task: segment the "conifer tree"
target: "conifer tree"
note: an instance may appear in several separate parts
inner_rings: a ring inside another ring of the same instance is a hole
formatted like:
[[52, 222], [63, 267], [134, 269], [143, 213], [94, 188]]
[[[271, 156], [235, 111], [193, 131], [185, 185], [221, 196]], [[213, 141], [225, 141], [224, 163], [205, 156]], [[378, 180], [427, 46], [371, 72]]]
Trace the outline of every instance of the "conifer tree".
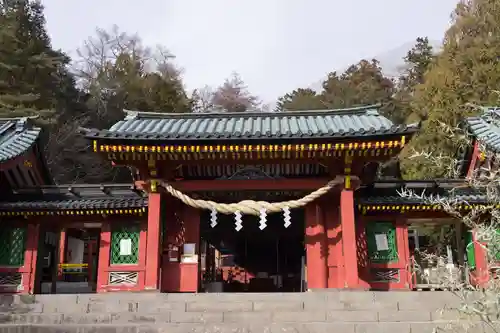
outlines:
[[324, 109], [326, 108], [324, 104], [320, 98], [321, 96], [315, 91], [309, 88], [301, 88], [294, 90], [290, 93], [288, 93], [278, 99], [276, 111], [281, 111], [288, 110], [286, 111], [307, 110]]
[[416, 117], [412, 114], [411, 102], [414, 96], [416, 87], [424, 82], [424, 76], [434, 58], [434, 51], [427, 37], [418, 37], [416, 43], [408, 52], [404, 59], [404, 69], [397, 82], [397, 90], [394, 97], [394, 109], [389, 115], [392, 120], [397, 123], [410, 123], [414, 121]]
[[45, 21], [43, 13], [43, 7], [38, 1], [18, 0], [0, 2], [0, 117], [39, 116], [45, 120], [49, 120], [58, 109], [65, 108], [60, 103], [61, 99], [68, 99], [65, 93], [70, 92], [75, 93], [72, 79], [65, 67], [69, 62], [69, 58], [62, 53], [52, 49], [49, 37], [45, 29]]
[[372, 61], [362, 60], [356, 64], [351, 66], [343, 73], [339, 77], [335, 72], [328, 75], [328, 79], [323, 82], [323, 90], [321, 94], [322, 101], [330, 108], [345, 108], [354, 106], [384, 103], [389, 102], [394, 92], [394, 82], [383, 75], [379, 62], [375, 59], [370, 60]]
[[[491, 105], [497, 102], [498, 96], [496, 91], [500, 85], [500, 68], [499, 64], [500, 44], [500, 2], [496, 0], [471, 0], [457, 4], [453, 17], [453, 24], [446, 33], [442, 51], [424, 76], [424, 82], [415, 89], [414, 99], [411, 106], [416, 119], [423, 121], [423, 127], [418, 136], [414, 138], [406, 148], [403, 156], [409, 156], [414, 151], [431, 151], [436, 155], [448, 156], [452, 157], [459, 152], [459, 146], [453, 136], [448, 135], [442, 128], [443, 123], [452, 128], [459, 126], [465, 117], [474, 113], [478, 109], [473, 105]], [[418, 161], [406, 159], [402, 162], [405, 178], [433, 178], [442, 176], [442, 170], [436, 169], [434, 165], [423, 159]]]
[[322, 84], [322, 90], [317, 93], [310, 89], [297, 89], [283, 96], [278, 99], [277, 107], [278, 111], [282, 109], [295, 110], [330, 109], [339, 109], [362, 105], [379, 104], [390, 104], [393, 95], [395, 90], [394, 82], [383, 74], [379, 63], [375, 58], [370, 61], [366, 60], [362, 60], [356, 64], [352, 65], [343, 73], [331, 72]]

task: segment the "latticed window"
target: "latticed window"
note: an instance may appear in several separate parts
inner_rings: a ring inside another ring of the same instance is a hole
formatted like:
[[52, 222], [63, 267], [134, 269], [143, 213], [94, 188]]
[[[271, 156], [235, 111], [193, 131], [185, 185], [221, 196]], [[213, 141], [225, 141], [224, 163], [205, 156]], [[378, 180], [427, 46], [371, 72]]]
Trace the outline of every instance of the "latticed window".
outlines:
[[493, 237], [492, 244], [492, 248], [491, 252], [494, 257], [496, 261], [500, 261], [500, 230], [499, 228], [496, 232], [495, 237]]
[[24, 262], [24, 257], [26, 246], [26, 228], [24, 227], [17, 228], [11, 227], [2, 227], [0, 230], [0, 266], [14, 266], [18, 267], [23, 266]]
[[110, 262], [112, 265], [127, 264], [138, 264], [139, 241], [140, 229], [138, 225], [130, 225], [126, 226], [118, 225], [112, 228], [111, 244], [110, 251]]
[[398, 254], [396, 236], [396, 228], [394, 224], [390, 222], [374, 222], [366, 224], [366, 229], [368, 253], [371, 262], [376, 263], [386, 263], [398, 261]]

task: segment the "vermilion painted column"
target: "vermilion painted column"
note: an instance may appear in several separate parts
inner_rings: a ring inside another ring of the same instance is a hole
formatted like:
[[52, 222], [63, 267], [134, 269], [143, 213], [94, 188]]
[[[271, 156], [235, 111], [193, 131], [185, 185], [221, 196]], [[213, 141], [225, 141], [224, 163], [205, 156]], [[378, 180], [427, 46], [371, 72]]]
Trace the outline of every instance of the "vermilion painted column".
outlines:
[[316, 289], [328, 288], [328, 278], [326, 257], [328, 252], [326, 238], [325, 226], [321, 217], [320, 205], [313, 203], [305, 206], [305, 224], [306, 228], [305, 233], [307, 273], [307, 290]]
[[470, 162], [467, 173], [467, 177], [470, 178], [474, 175], [474, 172], [476, 168], [476, 163], [477, 163], [480, 156], [479, 142], [477, 141], [475, 141], [473, 146], [473, 150], [472, 155], [470, 159], [471, 162]]
[[61, 266], [62, 263], [63, 265], [66, 259], [66, 255], [67, 238], [66, 229], [63, 228], [60, 233], [59, 252], [59, 260], [58, 279], [62, 279], [63, 277], [63, 269]]
[[100, 238], [98, 254], [98, 262], [97, 283], [96, 292], [105, 292], [108, 284], [108, 269], [110, 261], [111, 230], [110, 222], [103, 222], [101, 227]]
[[23, 278], [23, 293], [27, 293], [34, 294], [36, 287], [35, 283], [36, 281], [36, 272], [37, 266], [38, 252], [40, 233], [40, 223], [30, 224], [28, 226], [26, 249], [25, 254], [25, 264], [29, 269], [29, 278], [27, 278], [25, 282]]
[[355, 219], [355, 212], [354, 205], [353, 190], [349, 189], [343, 189], [340, 195], [340, 217], [342, 233], [342, 239], [344, 259], [345, 281], [345, 288], [354, 288], [358, 287], [359, 281], [356, 240]]
[[475, 269], [472, 273], [472, 284], [478, 286], [483, 286], [488, 282], [490, 277], [487, 256], [487, 250], [484, 246], [477, 238], [476, 232], [472, 232], [472, 237], [474, 249], [475, 265]]
[[331, 205], [335, 200], [337, 203], [340, 197], [331, 195], [326, 197], [322, 205], [323, 220], [325, 225], [327, 238], [328, 252], [327, 256], [328, 282], [328, 288], [344, 288], [344, 271], [343, 252], [341, 239], [342, 235], [339, 214], [339, 205]]
[[148, 200], [148, 210], [147, 233], [146, 262], [145, 285], [144, 290], [157, 290], [159, 287], [160, 252], [161, 205], [161, 193], [150, 193]]

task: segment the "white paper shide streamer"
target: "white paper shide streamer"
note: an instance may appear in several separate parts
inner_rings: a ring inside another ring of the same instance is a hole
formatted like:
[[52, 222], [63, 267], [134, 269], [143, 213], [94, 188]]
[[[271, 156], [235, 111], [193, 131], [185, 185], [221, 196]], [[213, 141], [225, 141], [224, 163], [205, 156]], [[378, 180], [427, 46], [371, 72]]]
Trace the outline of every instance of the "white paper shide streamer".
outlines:
[[242, 215], [240, 211], [237, 211], [234, 213], [235, 217], [235, 229], [236, 231], [240, 231], [241, 230], [243, 226], [242, 225]]
[[211, 210], [210, 219], [211, 223], [210, 225], [213, 229], [217, 224], [217, 212], [215, 208], [212, 208]]
[[267, 226], [266, 221], [267, 223], [267, 215], [265, 207], [264, 209], [263, 207], [260, 211], [259, 229], [262, 230], [266, 228]]
[[291, 219], [290, 208], [288, 207], [284, 207], [283, 210], [284, 223], [284, 227], [287, 228], [291, 225]]

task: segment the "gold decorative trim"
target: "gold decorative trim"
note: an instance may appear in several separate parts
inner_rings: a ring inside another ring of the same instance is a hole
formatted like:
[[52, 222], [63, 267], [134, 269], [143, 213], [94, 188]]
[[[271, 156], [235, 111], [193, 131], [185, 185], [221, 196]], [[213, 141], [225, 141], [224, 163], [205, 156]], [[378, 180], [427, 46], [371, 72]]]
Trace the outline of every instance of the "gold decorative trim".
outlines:
[[346, 153], [348, 154], [345, 154], [344, 163], [344, 167], [345, 183], [344, 185], [346, 189], [350, 189], [351, 187], [351, 170], [353, 158], [352, 159], [352, 154]]
[[302, 154], [312, 152], [329, 152], [359, 150], [371, 150], [401, 148], [405, 145], [405, 137], [403, 136], [398, 140], [363, 142], [335, 143], [311, 144], [299, 144], [265, 145], [261, 144], [253, 145], [170, 145], [163, 146], [157, 145], [112, 145], [98, 144], [97, 140], [93, 140], [93, 146], [94, 152], [113, 153], [152, 153], [159, 154], [163, 153], [170, 154], [211, 154], [240, 153], [238, 154], [253, 153], [262, 154], [266, 153], [270, 154], [277, 153], [297, 153]]
[[0, 216], [43, 216], [60, 215], [71, 216], [104, 215], [142, 215], [148, 210], [144, 206], [143, 208], [133, 209], [103, 209], [75, 210], [68, 210], [46, 211], [1, 211]]
[[151, 179], [150, 182], [150, 188], [151, 192], [156, 193], [158, 191], [157, 186], [159, 182], [159, 181], [155, 179]]
[[486, 158], [487, 154], [485, 152], [481, 151], [480, 153], [479, 151], [478, 158], [478, 159], [482, 162], [486, 160]]
[[[417, 212], [430, 211], [442, 211], [443, 207], [440, 205], [400, 205], [396, 204], [392, 205], [368, 205], [358, 204], [358, 209], [364, 214], [368, 212], [402, 212], [400, 213], [419, 211]], [[488, 205], [480, 204], [473, 204], [471, 205], [457, 205], [456, 209], [463, 210], [469, 210], [473, 208], [484, 208]], [[496, 205], [495, 204], [495, 208], [500, 208], [500, 204]]]

